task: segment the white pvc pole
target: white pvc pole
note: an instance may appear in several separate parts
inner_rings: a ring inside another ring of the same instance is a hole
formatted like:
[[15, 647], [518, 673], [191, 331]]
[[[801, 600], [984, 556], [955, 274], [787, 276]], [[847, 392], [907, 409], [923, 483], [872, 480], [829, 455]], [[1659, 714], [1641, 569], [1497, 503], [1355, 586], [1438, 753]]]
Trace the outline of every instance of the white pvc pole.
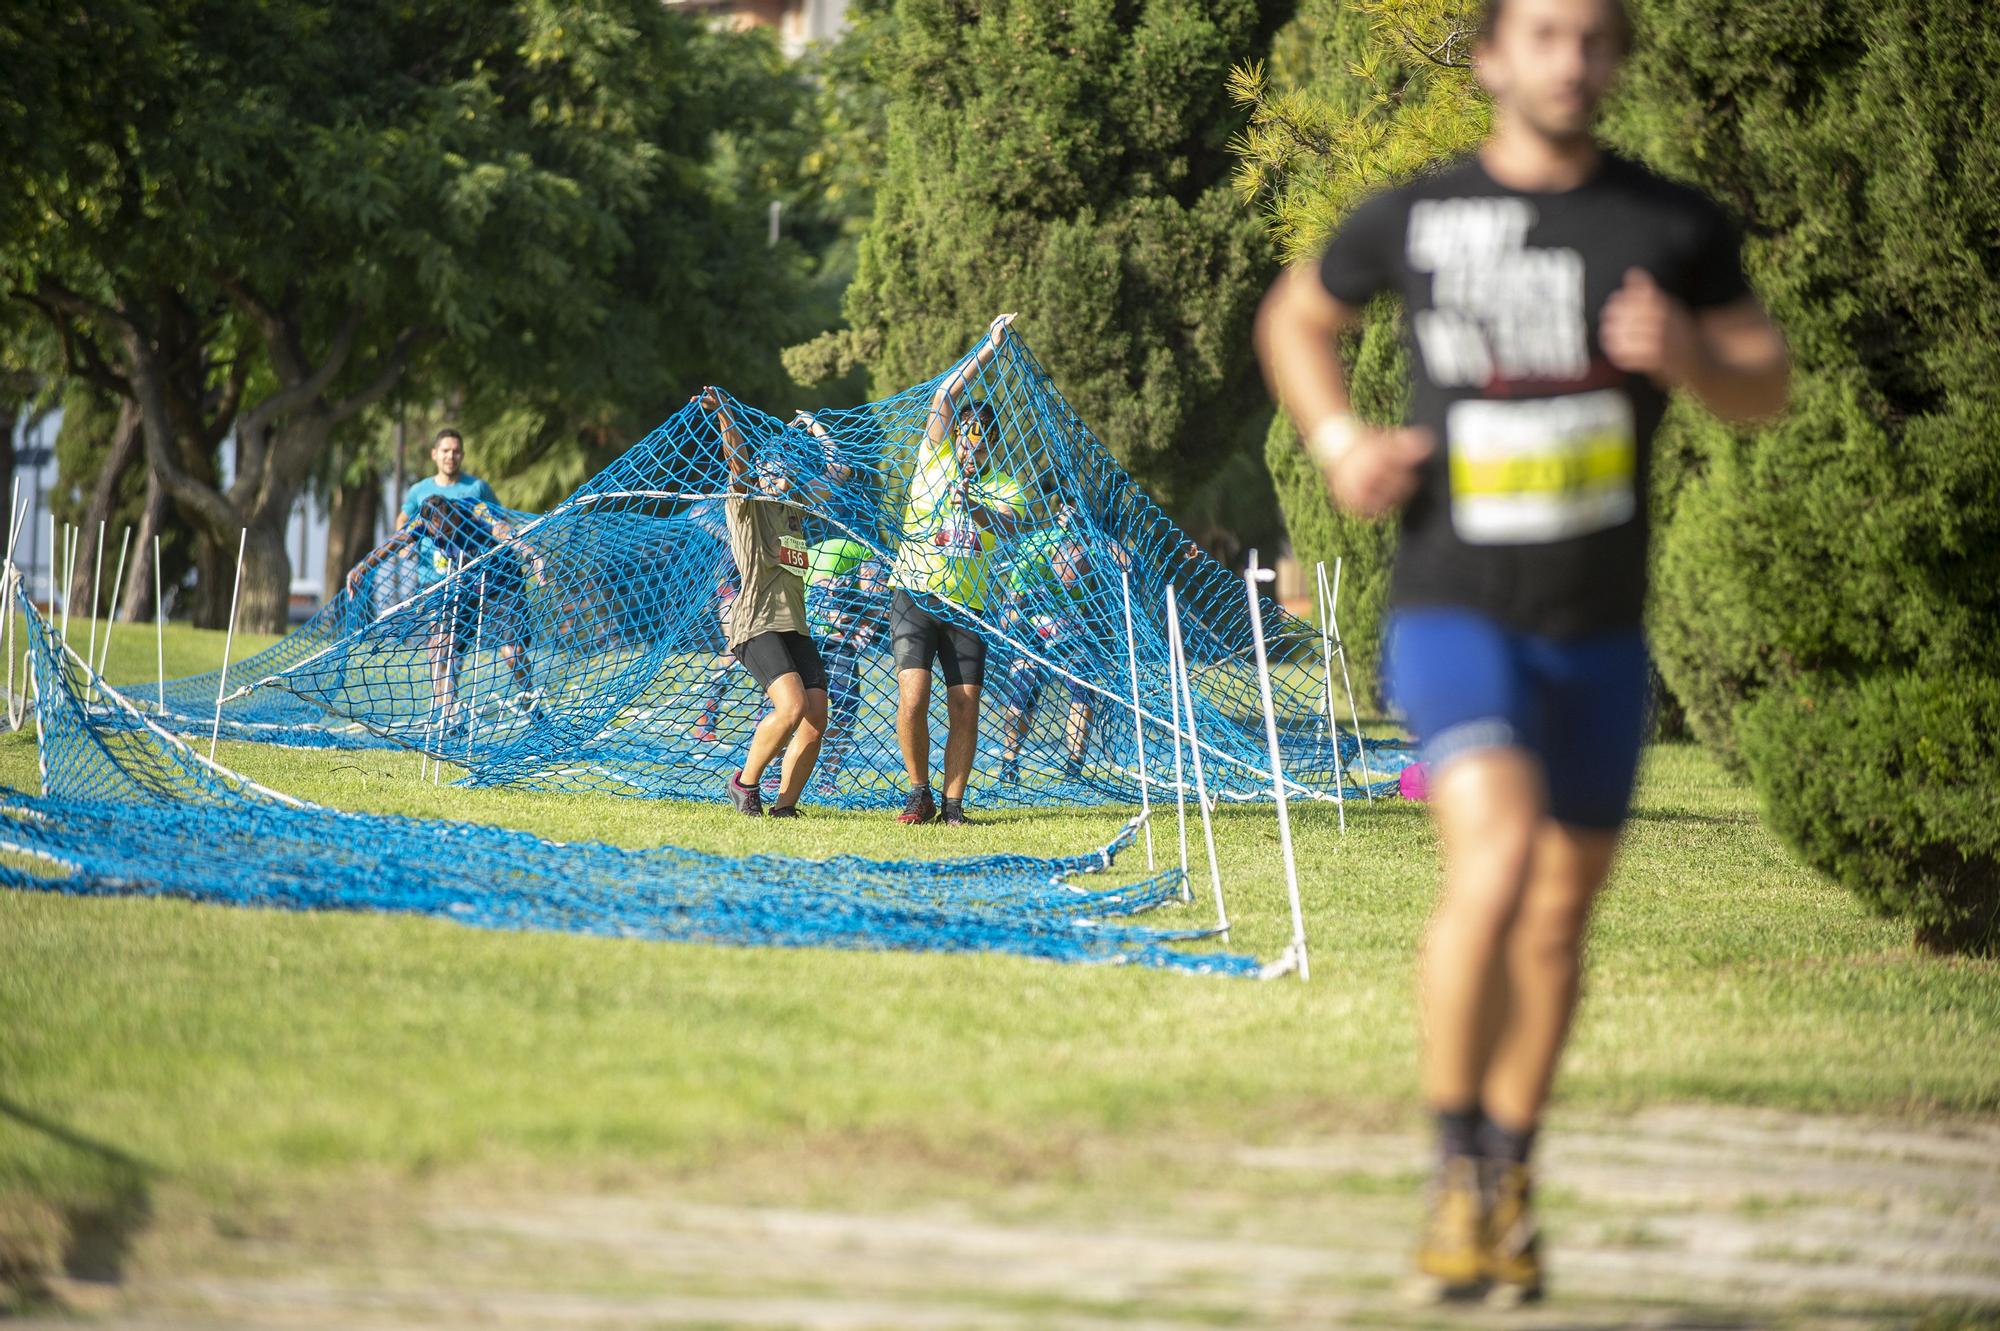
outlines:
[[1337, 621], [1337, 610], [1341, 577], [1342, 557], [1337, 556], [1329, 606], [1329, 614], [1337, 657], [1340, 663], [1344, 685], [1350, 709], [1350, 715], [1360, 755], [1366, 796], [1372, 803], [1374, 782], [1368, 759], [1365, 740], [1359, 722], [1358, 714]]
[[129, 548], [131, 527], [125, 526], [121, 542], [121, 550], [118, 560], [111, 597], [108, 604], [103, 642], [95, 672], [102, 678], [108, 658], [112, 627], [115, 620], [116, 610], [122, 588], [122, 577]]
[[63, 579], [63, 598], [61, 636], [67, 647], [76, 551], [76, 528], [65, 523], [65, 553]]
[[87, 672], [95, 673], [97, 633], [97, 619], [100, 603], [99, 595], [101, 587], [102, 559], [105, 540], [105, 522], [101, 519], [95, 550], [95, 564], [91, 592], [89, 644], [83, 659]]
[[1316, 563], [1316, 597], [1320, 610], [1320, 641], [1322, 649], [1324, 692], [1329, 739], [1333, 748], [1339, 832], [1344, 836], [1345, 828], [1344, 805], [1344, 762], [1340, 756], [1336, 709], [1331, 689], [1332, 663], [1331, 638], [1327, 628], [1330, 613], [1328, 589], [1324, 561]]
[[1191, 684], [1191, 673], [1177, 608], [1177, 596], [1171, 584], [1168, 591], [1169, 632], [1172, 639], [1178, 674], [1177, 684], [1188, 726], [1190, 748], [1197, 798], [1216, 908], [1218, 933], [1227, 940], [1229, 932], [1211, 818], [1212, 809], [1207, 791], [1197, 722], [1194, 714]]
[[56, 594], [57, 572], [59, 561], [56, 540], [56, 518], [54, 513], [52, 496], [48, 520], [49, 541], [47, 549], [48, 571], [48, 595], [47, 604], [49, 615], [52, 620], [56, 613]]
[[210, 762], [214, 761], [218, 740], [230, 653], [240, 597], [240, 588], [244, 551], [247, 535], [247, 527], [240, 531], [239, 546], [231, 607], [226, 629], [225, 648], [218, 683], [218, 689], [209, 754]]
[[1168, 588], [1167, 612], [1168, 634], [1168, 687], [1174, 743], [1174, 762], [1179, 860], [1181, 876], [1181, 895], [1184, 903], [1192, 900], [1188, 869], [1187, 822], [1185, 808], [1186, 785], [1182, 757], [1182, 727], [1181, 702], [1176, 683], [1177, 653], [1173, 632], [1177, 620], [1172, 583]]
[[1121, 571], [1124, 601], [1124, 615], [1128, 647], [1128, 664], [1130, 673], [1142, 820], [1145, 830], [1148, 872], [1155, 868], [1154, 846], [1150, 818], [1150, 807], [1143, 726], [1136, 656], [1136, 643], [1131, 601], [1129, 571]]
[[158, 702], [160, 714], [164, 716], [166, 712], [164, 689], [164, 648], [163, 627], [164, 609], [159, 535], [155, 533], [153, 540], [154, 548], [153, 567], [155, 587], [156, 658], [158, 686]]
[[[472, 689], [476, 691], [483, 637], [483, 618], [486, 578], [482, 569], [479, 582], [480, 601], [475, 623], [475, 640], [472, 658]], [[473, 747], [473, 733], [476, 713], [467, 703], [465, 713], [467, 718], [466, 765], [470, 769]]]
[[1302, 981], [1309, 979], [1308, 960], [1296, 866], [1290, 830], [1279, 743], [1257, 583], [1275, 579], [1274, 572], [1257, 567], [1257, 553], [1253, 550], [1244, 576], [1249, 605], [1267, 745], [1294, 936], [1288, 950]]
[[29, 515], [19, 504], [20, 477], [17, 471], [14, 482], [9, 512], [10, 517], [4, 580], [0, 580], [0, 612], [7, 615], [3, 649], [7, 657], [7, 716], [10, 729], [16, 728], [13, 705], [15, 621], [17, 617], [11, 596], [17, 585], [26, 590], [25, 578], [14, 562], [19, 535], [25, 526]]

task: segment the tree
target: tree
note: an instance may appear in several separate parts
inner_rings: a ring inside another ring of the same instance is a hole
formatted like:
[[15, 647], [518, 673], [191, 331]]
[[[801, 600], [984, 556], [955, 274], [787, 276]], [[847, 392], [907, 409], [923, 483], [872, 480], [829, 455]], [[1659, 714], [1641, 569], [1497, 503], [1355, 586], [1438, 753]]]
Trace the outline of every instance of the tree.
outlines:
[[[1230, 74], [1230, 95], [1249, 113], [1249, 126], [1233, 145], [1238, 159], [1234, 181], [1242, 201], [1257, 207], [1281, 255], [1294, 262], [1316, 256], [1346, 214], [1366, 195], [1410, 177], [1443, 157], [1467, 150], [1487, 131], [1489, 109], [1468, 72], [1473, 6], [1451, 0], [1391, 0], [1356, 5], [1343, 0], [1311, 0], [1276, 45], [1270, 65], [1240, 65]], [[1395, 545], [1393, 523], [1358, 520], [1337, 510], [1289, 421], [1279, 415], [1270, 425], [1263, 450], [1294, 552], [1306, 567], [1342, 561], [1341, 629], [1358, 694], [1379, 700], [1380, 636]], [[1408, 381], [1400, 317], [1392, 301], [1365, 310], [1361, 328], [1342, 343], [1356, 412], [1375, 424], [1399, 423], [1407, 411]]]
[[[295, 499], [345, 423], [387, 396], [420, 361], [435, 379], [511, 384], [514, 399], [546, 402], [569, 387], [590, 408], [642, 378], [650, 388], [683, 345], [718, 347], [757, 336], [757, 311], [734, 323], [699, 293], [749, 289], [742, 235], [719, 223], [702, 172], [714, 130], [758, 98], [716, 99], [716, 57], [728, 40], [649, 0], [606, 0], [581, 8], [524, 0], [503, 8], [460, 2], [347, 6], [338, 16], [303, 2], [256, 7], [133, 0], [108, 19], [51, 6], [40, 36], [59, 42], [59, 82], [95, 90], [87, 115], [42, 126], [56, 142], [21, 170], [29, 206], [17, 211], [1, 262], [15, 292], [39, 306], [71, 345], [73, 367], [138, 403], [151, 470], [203, 540], [202, 583], [224, 586], [238, 526], [249, 528], [242, 617], [251, 627], [282, 627], [289, 573], [282, 532]], [[214, 447], [233, 428], [238, 444], [233, 478], [225, 487], [213, 464]], [[646, 326], [623, 326], [641, 299], [653, 302]], [[713, 269], [732, 262], [738, 276], [717, 283]]]
[[1059, 5], [1048, 0], [899, 0], [860, 18], [876, 48], [867, 66], [886, 88], [884, 166], [844, 308], [851, 326], [792, 360], [798, 370], [866, 362], [878, 397], [931, 377], [958, 357], [996, 312], [1020, 308], [1022, 329], [1074, 405], [1125, 465], [1172, 509], [1187, 504], [1232, 455], [1254, 447], [1267, 417], [1247, 346], [1249, 319], [1271, 267], [1257, 227], [1229, 199], [1227, 135], [1236, 124], [1221, 86], [1229, 64], [1259, 55], [1288, 6], [1239, 0], [1095, 0]]

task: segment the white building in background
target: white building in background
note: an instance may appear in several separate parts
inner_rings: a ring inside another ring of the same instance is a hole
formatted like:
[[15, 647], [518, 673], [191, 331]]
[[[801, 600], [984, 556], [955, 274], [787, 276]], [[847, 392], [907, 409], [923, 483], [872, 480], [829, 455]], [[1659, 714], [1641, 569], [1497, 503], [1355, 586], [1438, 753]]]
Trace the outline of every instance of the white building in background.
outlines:
[[776, 30], [781, 48], [789, 58], [798, 58], [810, 43], [833, 39], [846, 27], [847, 0], [664, 0], [668, 5], [706, 13], [736, 28], [768, 27]]

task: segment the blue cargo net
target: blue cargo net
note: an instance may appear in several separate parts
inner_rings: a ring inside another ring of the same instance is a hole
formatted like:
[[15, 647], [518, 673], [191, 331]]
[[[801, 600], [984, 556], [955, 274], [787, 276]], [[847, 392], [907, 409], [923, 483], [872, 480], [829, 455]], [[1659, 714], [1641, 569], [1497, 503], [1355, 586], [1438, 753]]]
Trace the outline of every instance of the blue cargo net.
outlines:
[[[889, 598], [899, 588], [935, 615], [978, 632], [988, 650], [971, 799], [986, 806], [1136, 802], [1142, 726], [1152, 795], [1166, 795], [1177, 728], [1167, 686], [1166, 590], [1178, 593], [1194, 692], [1194, 723], [1219, 798], [1264, 798], [1270, 790], [1244, 581], [1204, 554], [1154, 506], [1064, 401], [1020, 338], [987, 340], [944, 375], [879, 402], [782, 421], [721, 394], [714, 410], [693, 400], [552, 511], [538, 516], [437, 499], [315, 623], [311, 650], [233, 669], [256, 697], [280, 689], [344, 722], [449, 763], [465, 783], [650, 797], [719, 798], [766, 706], [761, 691], [726, 649], [725, 627], [737, 590], [722, 506], [731, 492], [723, 432], [733, 430], [751, 461], [746, 499], [802, 508], [810, 547], [800, 558], [813, 634], [829, 667], [830, 729], [807, 799], [843, 807], [892, 806], [907, 787], [896, 736], [897, 681], [889, 638]], [[1392, 794], [1408, 748], [1333, 727], [1320, 631], [1268, 601], [1263, 606], [1284, 764], [1296, 798]], [[933, 690], [933, 743], [946, 732], [944, 689]]]
[[[669, 847], [634, 850], [587, 842], [563, 843], [493, 826], [343, 812], [298, 801], [205, 759], [96, 677], [22, 599], [29, 630], [44, 792], [40, 798], [0, 789], [0, 886], [82, 895], [148, 896], [297, 910], [378, 911], [436, 916], [480, 927], [748, 945], [1000, 952], [1068, 962], [1143, 964], [1193, 973], [1256, 977], [1261, 968], [1251, 957], [1190, 949], [1203, 931], [1144, 928], [1115, 921], [1181, 898], [1178, 871], [1103, 887], [1137, 824], [1102, 849], [1064, 858], [999, 855], [885, 863], [848, 855], [820, 861], [773, 855], [734, 858]], [[107, 710], [121, 714], [122, 725], [100, 723]]]

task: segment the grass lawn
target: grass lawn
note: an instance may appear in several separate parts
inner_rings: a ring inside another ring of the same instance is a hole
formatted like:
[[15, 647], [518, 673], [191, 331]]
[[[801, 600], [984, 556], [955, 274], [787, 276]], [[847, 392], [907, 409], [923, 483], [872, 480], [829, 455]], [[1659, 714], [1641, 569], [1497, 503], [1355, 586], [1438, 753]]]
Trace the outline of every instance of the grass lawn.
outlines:
[[[349, 1181], [508, 1170], [704, 1172], [740, 1161], [880, 1148], [925, 1168], [988, 1177], [1061, 1170], [1077, 1149], [1120, 1140], [1270, 1142], [1316, 1124], [1403, 1126], [1414, 1119], [1413, 950], [1435, 888], [1434, 842], [1420, 808], [1390, 801], [1351, 813], [1343, 839], [1330, 806], [1294, 807], [1314, 978], [1261, 984], [987, 957], [739, 949], [477, 931], [440, 921], [0, 893], [0, 1276], [47, 1240], [41, 1229], [118, 1205], [140, 1179], [195, 1195], [217, 1215]], [[1625, 854], [1593, 935], [1588, 997], [1558, 1091], [1562, 1104], [1601, 1112], [1691, 1102], [1940, 1117], [2000, 1112], [2000, 966], [1915, 955], [1904, 928], [1868, 917], [1847, 894], [1798, 866], [1759, 824], [1752, 794], [1695, 749], [1674, 745], [1650, 752]], [[714, 807], [420, 785], [415, 756], [223, 746], [222, 760], [288, 793], [343, 807], [503, 823], [556, 837], [810, 855], [1073, 851], [1110, 838], [1119, 812], [995, 813], [968, 830], [900, 829], [887, 814], [816, 813], [794, 824], [750, 823]], [[1275, 956], [1289, 929], [1271, 811], [1226, 809], [1217, 824], [1237, 947]], [[214, 666], [221, 635], [176, 629], [169, 639], [169, 674]], [[0, 739], [0, 781], [37, 791], [33, 729]], [[151, 631], [118, 629], [110, 678], [152, 678]], [[807, 1184], [780, 1172], [765, 1180], [776, 1196]], [[1167, 925], [1200, 918], [1199, 907], [1153, 918]], [[1157, 844], [1172, 853], [1171, 810]], [[266, 644], [241, 636], [239, 657]]]

